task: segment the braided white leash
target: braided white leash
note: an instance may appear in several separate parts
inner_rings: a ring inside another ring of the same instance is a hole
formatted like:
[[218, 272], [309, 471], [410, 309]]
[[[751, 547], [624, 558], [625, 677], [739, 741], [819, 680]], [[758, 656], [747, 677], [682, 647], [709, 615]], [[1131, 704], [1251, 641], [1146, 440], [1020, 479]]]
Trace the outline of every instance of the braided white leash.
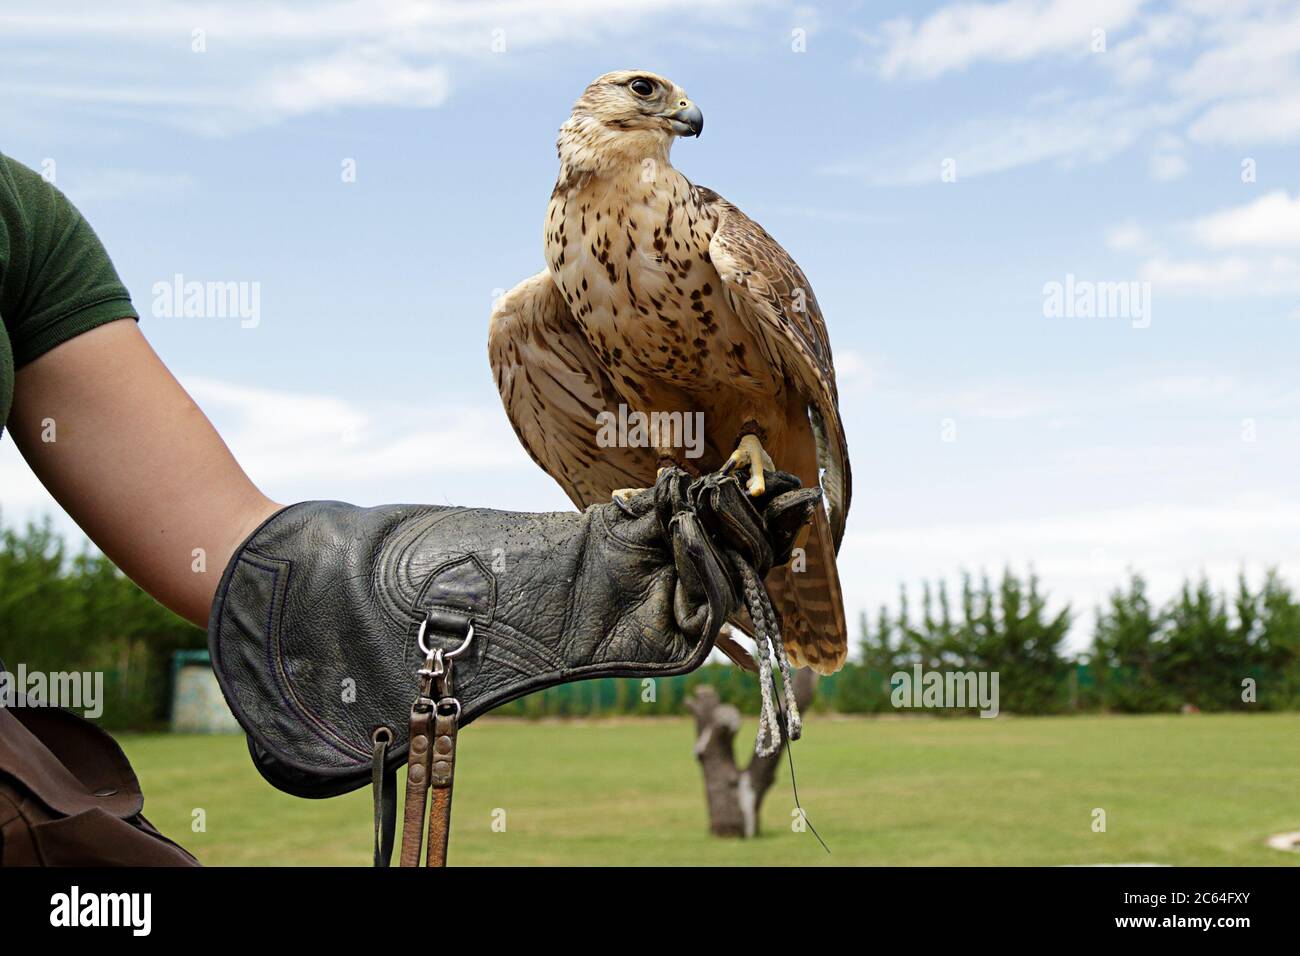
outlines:
[[758, 729], [755, 744], [755, 755], [766, 757], [776, 753], [781, 743], [780, 723], [777, 718], [777, 705], [773, 691], [772, 658], [776, 658], [782, 677], [783, 712], [786, 718], [786, 736], [792, 741], [800, 738], [802, 730], [801, 718], [793, 690], [789, 664], [784, 649], [775, 613], [765, 588], [750, 565], [732, 553], [730, 557], [742, 580], [745, 599], [754, 627], [760, 679], [761, 705]]

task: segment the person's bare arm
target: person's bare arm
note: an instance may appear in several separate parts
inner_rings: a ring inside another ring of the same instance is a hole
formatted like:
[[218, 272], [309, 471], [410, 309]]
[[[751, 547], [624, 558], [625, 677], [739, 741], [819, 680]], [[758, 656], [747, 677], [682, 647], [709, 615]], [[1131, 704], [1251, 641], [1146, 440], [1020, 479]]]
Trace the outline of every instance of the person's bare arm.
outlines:
[[150, 347], [134, 321], [127, 319], [103, 325], [63, 343], [18, 371], [8, 427], [19, 450], [52, 495], [113, 562], [165, 606], [198, 625], [205, 627], [214, 592], [232, 552], [258, 524], [279, 508], [252, 484], [214, 428]]

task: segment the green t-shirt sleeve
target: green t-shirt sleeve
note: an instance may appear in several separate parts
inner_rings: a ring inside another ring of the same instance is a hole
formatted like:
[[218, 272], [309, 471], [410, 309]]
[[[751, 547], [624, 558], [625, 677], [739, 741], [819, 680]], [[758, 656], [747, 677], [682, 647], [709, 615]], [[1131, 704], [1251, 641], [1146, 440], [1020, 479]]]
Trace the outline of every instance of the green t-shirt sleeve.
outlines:
[[139, 318], [128, 293], [95, 231], [63, 193], [34, 171], [0, 154], [0, 314], [11, 342], [14, 367], [19, 368], [58, 345], [97, 326], [122, 318]]

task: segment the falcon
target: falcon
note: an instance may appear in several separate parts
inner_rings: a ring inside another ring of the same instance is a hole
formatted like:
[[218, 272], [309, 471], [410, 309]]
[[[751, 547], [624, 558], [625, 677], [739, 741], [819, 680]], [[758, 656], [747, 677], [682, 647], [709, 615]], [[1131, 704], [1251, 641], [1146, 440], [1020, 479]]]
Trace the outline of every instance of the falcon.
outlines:
[[[748, 473], [747, 490], [763, 494], [763, 469], [775, 462], [810, 486], [820, 484], [823, 498], [792, 565], [774, 570], [766, 581], [780, 619], [789, 661], [827, 675], [839, 669], [847, 656], [847, 632], [836, 562], [851, 499], [851, 474], [826, 326], [812, 289], [796, 262], [762, 227], [712, 190], [695, 185], [671, 165], [669, 154], [676, 137], [701, 135], [703, 114], [674, 82], [644, 70], [605, 73], [588, 86], [558, 133], [559, 172], [543, 225], [545, 268], [498, 299], [489, 322], [489, 357], [508, 417], [527, 451], [580, 509], [653, 482], [658, 468], [673, 464], [700, 473], [727, 467]], [[607, 427], [611, 415], [662, 426], [618, 431], [622, 440], [610, 442]], [[681, 439], [692, 421], [703, 421], [703, 432], [690, 448]], [[739, 647], [727, 637], [718, 645], [739, 662]]]

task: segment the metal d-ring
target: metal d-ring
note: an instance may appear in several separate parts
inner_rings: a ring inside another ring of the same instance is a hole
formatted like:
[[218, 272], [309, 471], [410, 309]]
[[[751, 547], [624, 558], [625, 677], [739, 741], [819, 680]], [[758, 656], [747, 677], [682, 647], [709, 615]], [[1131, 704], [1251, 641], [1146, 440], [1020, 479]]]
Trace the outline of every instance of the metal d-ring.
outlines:
[[[454, 650], [442, 654], [443, 660], [453, 660], [467, 650], [473, 640], [475, 632], [472, 621], [467, 625], [467, 633], [462, 643]], [[434, 656], [435, 650], [426, 644], [426, 637], [429, 620], [427, 616], [422, 620], [417, 637], [417, 642], [422, 652], [428, 657]]]

